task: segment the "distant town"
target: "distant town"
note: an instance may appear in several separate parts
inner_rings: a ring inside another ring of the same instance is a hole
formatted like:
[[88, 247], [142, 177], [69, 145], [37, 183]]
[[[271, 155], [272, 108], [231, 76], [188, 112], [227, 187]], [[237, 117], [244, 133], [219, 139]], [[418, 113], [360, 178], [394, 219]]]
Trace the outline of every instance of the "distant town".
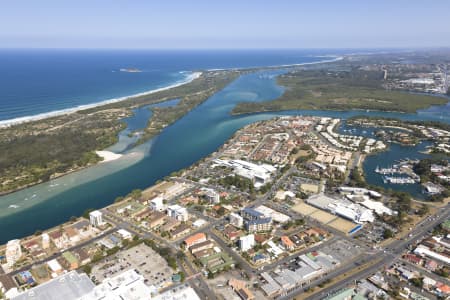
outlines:
[[447, 160], [403, 160], [388, 168], [380, 167], [374, 171], [386, 181], [395, 184], [419, 184], [432, 201], [425, 202], [412, 199], [409, 194], [366, 184], [360, 166], [366, 157], [387, 150], [389, 143], [412, 144], [424, 139], [431, 143], [428, 151], [447, 154], [450, 131], [435, 124], [419, 124], [386, 119], [353, 118], [347, 121], [347, 125], [378, 129], [372, 138], [341, 130], [342, 120], [330, 117], [290, 116], [252, 123], [237, 132], [219, 150], [188, 168], [177, 172], [145, 190], [135, 190], [105, 208], [88, 211], [81, 217], [25, 238], [12, 240], [0, 247], [0, 284], [2, 297], [13, 300], [32, 299], [60, 299], [58, 295], [65, 295], [66, 299], [187, 299], [446, 299], [450, 294], [450, 210], [448, 205], [450, 189], [450, 167]]

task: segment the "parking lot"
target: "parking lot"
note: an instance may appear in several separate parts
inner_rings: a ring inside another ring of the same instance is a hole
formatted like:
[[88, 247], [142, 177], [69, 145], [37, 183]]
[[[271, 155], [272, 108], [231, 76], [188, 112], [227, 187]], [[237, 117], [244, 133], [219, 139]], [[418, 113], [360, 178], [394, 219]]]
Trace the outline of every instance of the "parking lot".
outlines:
[[149, 247], [144, 244], [139, 245], [127, 250], [121, 251], [97, 264], [92, 268], [91, 278], [98, 282], [127, 270], [134, 269], [139, 273], [144, 276], [146, 284], [153, 285], [157, 288], [165, 287], [170, 284], [173, 273], [172, 269], [168, 265], [164, 258], [163, 258]]
[[320, 251], [331, 256], [342, 263], [343, 263], [352, 259], [360, 254], [361, 254], [361, 249], [359, 246], [352, 243], [346, 240], [339, 240], [335, 242], [335, 243], [327, 245], [321, 248]]

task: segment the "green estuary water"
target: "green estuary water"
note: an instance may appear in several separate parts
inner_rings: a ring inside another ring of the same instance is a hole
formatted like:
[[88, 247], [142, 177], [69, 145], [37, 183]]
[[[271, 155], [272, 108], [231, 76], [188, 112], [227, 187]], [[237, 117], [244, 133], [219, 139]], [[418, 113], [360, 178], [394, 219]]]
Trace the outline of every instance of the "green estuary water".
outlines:
[[[256, 102], [275, 99], [283, 93], [283, 88], [277, 85], [275, 77], [285, 71], [277, 70], [243, 75], [172, 125], [164, 129], [162, 133], [153, 139], [136, 147], [132, 147], [136, 138], [127, 134], [143, 128], [151, 115], [146, 107], [138, 109], [133, 117], [124, 120], [129, 127], [119, 136], [119, 143], [107, 149], [124, 155], [120, 159], [104, 163], [5, 196], [0, 197], [0, 243], [4, 243], [8, 240], [32, 234], [37, 230], [46, 229], [66, 221], [72, 216], [81, 215], [87, 208], [100, 208], [112, 203], [115, 198], [124, 195], [137, 188], [146, 188], [174, 171], [184, 168], [215, 151], [219, 147], [240, 128], [250, 123], [284, 115], [310, 115], [336, 117], [343, 119], [358, 115], [391, 117], [412, 120], [435, 120], [450, 123], [450, 106], [435, 108], [413, 114], [354, 111], [290, 111], [234, 116], [230, 115], [230, 111], [238, 103], [244, 101]], [[410, 153], [405, 153], [406, 150], [416, 153], [418, 149], [391, 147], [388, 151], [370, 157], [365, 164], [366, 174], [372, 172], [373, 161], [381, 159], [389, 165], [389, 160], [394, 161], [403, 157], [415, 157]], [[369, 176], [369, 183], [376, 183], [377, 178]], [[166, 105], [172, 105], [177, 102], [171, 102]]]

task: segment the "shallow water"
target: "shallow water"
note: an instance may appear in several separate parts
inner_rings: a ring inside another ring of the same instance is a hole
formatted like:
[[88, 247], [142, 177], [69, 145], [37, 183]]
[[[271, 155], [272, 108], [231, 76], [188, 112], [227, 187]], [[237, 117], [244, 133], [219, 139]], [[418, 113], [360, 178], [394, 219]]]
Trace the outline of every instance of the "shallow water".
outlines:
[[[284, 115], [310, 115], [336, 117], [343, 119], [358, 115], [393, 117], [408, 120], [438, 120], [450, 123], [450, 114], [436, 114], [425, 112], [413, 114], [355, 111], [344, 112], [332, 111], [314, 111], [308, 110], [262, 113], [240, 116], [231, 116], [230, 111], [240, 101], [264, 101], [277, 98], [282, 94], [283, 88], [277, 85], [273, 76], [284, 72], [281, 70], [243, 75], [172, 125], [164, 129], [160, 135], [148, 142], [125, 152], [125, 156], [118, 160], [81, 171], [56, 180], [5, 196], [0, 198], [0, 210], [2, 214], [0, 221], [0, 244], [10, 239], [31, 234], [39, 229], [45, 229], [64, 222], [74, 215], [79, 215], [88, 208], [99, 208], [110, 204], [116, 197], [125, 195], [135, 188], [145, 188], [172, 172], [186, 167], [216, 150], [241, 127], [253, 122]], [[30, 196], [34, 194], [40, 196], [29, 209], [8, 208], [9, 205], [20, 203], [26, 195]], [[393, 150], [400, 159], [405, 154], [402, 149], [391, 147], [389, 152], [380, 155], [387, 155]], [[56, 183], [66, 188], [49, 192], [49, 186]], [[370, 167], [371, 159], [364, 165]], [[375, 161], [376, 156], [372, 156]]]

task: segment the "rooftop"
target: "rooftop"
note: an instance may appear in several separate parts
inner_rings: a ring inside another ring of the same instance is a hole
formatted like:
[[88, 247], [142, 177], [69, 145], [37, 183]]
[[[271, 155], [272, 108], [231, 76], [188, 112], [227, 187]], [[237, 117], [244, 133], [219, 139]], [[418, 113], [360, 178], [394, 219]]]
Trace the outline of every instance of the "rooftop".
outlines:
[[62, 299], [67, 300], [75, 300], [93, 290], [95, 286], [86, 274], [80, 274], [75, 271], [71, 271], [54, 279], [30, 289], [23, 293], [11, 299], [12, 300], [58, 300]]

